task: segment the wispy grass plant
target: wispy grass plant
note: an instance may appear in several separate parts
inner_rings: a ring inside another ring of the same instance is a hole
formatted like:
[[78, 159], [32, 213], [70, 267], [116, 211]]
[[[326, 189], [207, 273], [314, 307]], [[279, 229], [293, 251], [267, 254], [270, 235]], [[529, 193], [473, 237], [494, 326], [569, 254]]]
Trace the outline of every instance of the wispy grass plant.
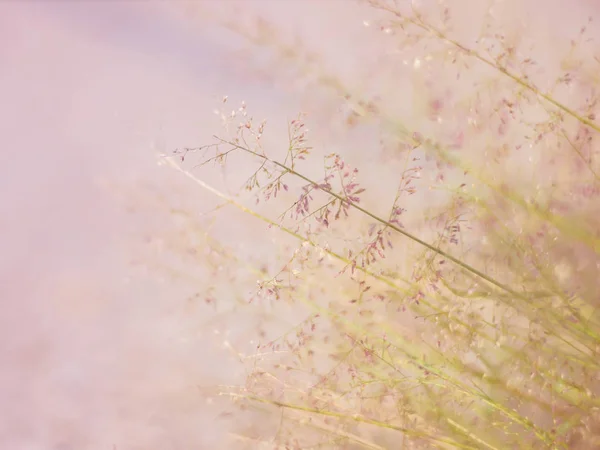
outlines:
[[[575, 58], [577, 45], [584, 46], [585, 26], [581, 30], [556, 80], [515, 42], [505, 38], [491, 18], [472, 47], [453, 37], [451, 9], [425, 10], [386, 0], [370, 0], [376, 20], [364, 22], [418, 57], [397, 63], [403, 70], [420, 72], [422, 115], [418, 122], [393, 112], [394, 92], [378, 97], [362, 97], [333, 73], [328, 73], [296, 43], [285, 44], [274, 25], [259, 21], [254, 28], [232, 27], [255, 43], [271, 48], [278, 61], [345, 102], [349, 128], [368, 120], [381, 136], [367, 152], [386, 155], [396, 174], [386, 205], [359, 168], [351, 166], [343, 150], [331, 153], [314, 147], [306, 129], [310, 115], [301, 114], [289, 123], [287, 141], [278, 148], [262, 144], [269, 129], [265, 122], [255, 123], [245, 104], [228, 110], [230, 101], [224, 97], [220, 113], [225, 129], [206, 145], [178, 150], [164, 160], [248, 218], [265, 224], [265, 234], [254, 236], [258, 242], [280, 236], [283, 243], [267, 264], [259, 258], [241, 258], [216, 239], [205, 242], [212, 258], [203, 261], [238, 275], [237, 282], [215, 275], [205, 294], [208, 303], [218, 302], [234, 284], [255, 280], [252, 293], [244, 296], [245, 310], [261, 311], [264, 321], [257, 325], [253, 347], [235, 351], [247, 367], [247, 383], [217, 389], [241, 407], [261, 410], [266, 428], [255, 423], [239, 433], [250, 448], [327, 448], [600, 449], [600, 123], [599, 86], [600, 60]], [[226, 193], [203, 181], [203, 170], [228, 165], [233, 158], [244, 158], [249, 168], [240, 195]], [[188, 226], [199, 226], [190, 216]]]

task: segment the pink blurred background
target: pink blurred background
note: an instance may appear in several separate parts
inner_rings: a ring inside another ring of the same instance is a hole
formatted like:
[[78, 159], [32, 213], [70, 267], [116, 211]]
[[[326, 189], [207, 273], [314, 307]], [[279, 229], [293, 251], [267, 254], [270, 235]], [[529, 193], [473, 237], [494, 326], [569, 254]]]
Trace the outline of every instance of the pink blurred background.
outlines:
[[[156, 184], [177, 186], [180, 176], [156, 165], [155, 152], [205, 141], [219, 125], [212, 112], [223, 94], [245, 101], [277, 124], [280, 116], [291, 115], [308, 104], [301, 93], [248, 76], [230, 52], [243, 47], [243, 40], [215, 26], [215, 20], [232, 9], [265, 16], [300, 34], [309, 46], [317, 46], [330, 65], [352, 82], [365, 75], [360, 59], [374, 42], [357, 35], [365, 10], [340, 0], [221, 1], [205, 2], [1, 2], [0, 9], [0, 128], [3, 162], [0, 171], [0, 403], [0, 448], [17, 450], [142, 449], [216, 448], [229, 427], [196, 391], [198, 382], [241, 382], [241, 372], [223, 349], [195, 328], [194, 319], [174, 312], [183, 301], [185, 288], [132, 270], [132, 241], [142, 237], [149, 225], [160, 226], [166, 217], [131, 214], [106, 186]], [[594, 2], [511, 2], [505, 9], [518, 17], [530, 12], [532, 32], [542, 36], [575, 30], [596, 7]], [[458, 10], [472, 7], [474, 1], [454, 1]], [[332, 138], [323, 131], [317, 135], [323, 143]], [[128, 196], [117, 188], [118, 197]], [[198, 210], [208, 209], [199, 201]]]

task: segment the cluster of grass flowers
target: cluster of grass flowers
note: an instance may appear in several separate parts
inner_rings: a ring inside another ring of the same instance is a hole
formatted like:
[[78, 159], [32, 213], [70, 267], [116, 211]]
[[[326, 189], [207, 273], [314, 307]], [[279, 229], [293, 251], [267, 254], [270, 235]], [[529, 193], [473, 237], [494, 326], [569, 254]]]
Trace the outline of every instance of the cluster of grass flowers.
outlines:
[[[472, 48], [452, 38], [451, 15], [446, 7], [432, 14], [384, 0], [369, 1], [382, 22], [368, 24], [421, 55], [407, 65], [420, 70], [427, 90], [422, 94], [427, 113], [417, 127], [373, 98], [362, 98], [333, 75], [324, 72], [298, 48], [279, 43], [273, 26], [262, 23], [245, 34], [259, 43], [272, 45], [276, 54], [351, 105], [350, 126], [359, 118], [371, 118], [398, 170], [389, 205], [373, 204], [360, 169], [351, 166], [343, 153], [327, 153], [311, 146], [304, 113], [290, 121], [284, 150], [265, 148], [266, 122], [255, 123], [244, 104], [227, 113], [227, 97], [220, 112], [226, 130], [205, 146], [182, 149], [164, 160], [231, 205], [269, 227], [268, 233], [286, 237], [273, 267], [236, 256], [221, 243], [209, 241], [211, 264], [230, 267], [228, 274], [245, 272], [257, 280], [252, 294], [243, 299], [248, 307], [276, 317], [287, 309], [294, 324], [276, 335], [257, 324], [254, 352], [240, 355], [249, 372], [245, 385], [224, 387], [219, 391], [244, 408], [256, 408], [267, 414], [270, 432], [246, 429], [251, 448], [367, 448], [459, 448], [464, 449], [553, 448], [600, 448], [600, 176], [598, 61], [570, 53], [567, 68], [554, 80], [515, 44], [487, 25]], [[236, 156], [256, 166], [246, 175], [241, 194], [235, 198], [205, 183], [195, 171], [218, 164], [226, 166]], [[464, 82], [478, 88], [460, 99], [451, 95]], [[212, 285], [205, 297], [213, 304], [224, 287]], [[430, 84], [430, 77], [446, 81], [449, 92]]]

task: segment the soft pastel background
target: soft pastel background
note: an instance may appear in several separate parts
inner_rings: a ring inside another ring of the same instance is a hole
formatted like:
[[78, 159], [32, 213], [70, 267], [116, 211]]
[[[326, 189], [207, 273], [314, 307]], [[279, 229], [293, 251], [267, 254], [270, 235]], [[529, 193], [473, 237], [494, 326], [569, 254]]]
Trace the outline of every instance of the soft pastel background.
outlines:
[[[219, 19], [240, 20], [259, 14], [294, 32], [324, 56], [328, 66], [356, 87], [375, 69], [362, 63], [379, 39], [364, 32], [365, 10], [344, 0], [212, 1], [199, 2], [85, 1], [0, 2], [0, 135], [3, 139], [0, 189], [0, 448], [9, 450], [152, 449], [217, 448], [230, 424], [215, 418], [218, 412], [198, 392], [198, 384], [241, 381], [241, 372], [211, 333], [180, 312], [187, 289], [150, 271], [145, 275], [131, 265], [139, 257], [134, 250], [149, 226], [170, 226], [166, 215], [137, 214], [127, 210], [129, 186], [162, 185], [165, 195], [197, 195], [195, 207], [200, 213], [213, 205], [206, 194], [197, 194], [194, 186], [180, 183], [181, 176], [156, 165], [155, 152], [205, 142], [219, 125], [212, 112], [225, 93], [236, 103], [243, 100], [278, 127], [302, 108], [315, 107], [316, 97], [246, 74], [241, 56], [230, 51], [246, 48], [243, 40], [215, 25]], [[525, 26], [542, 47], [545, 38], [573, 34], [598, 5], [593, 1], [513, 1], [501, 2], [505, 25]], [[473, 25], [469, 11], [484, 2], [459, 0], [448, 2], [468, 27]], [[237, 223], [226, 231], [246, 236], [263, 225]], [[316, 142], [331, 144], [336, 138], [316, 128]], [[368, 142], [368, 129], [348, 151], [361, 153], [361, 139]], [[549, 47], [543, 57], [550, 61], [556, 56]], [[335, 111], [335, 106], [324, 104], [322, 111]]]

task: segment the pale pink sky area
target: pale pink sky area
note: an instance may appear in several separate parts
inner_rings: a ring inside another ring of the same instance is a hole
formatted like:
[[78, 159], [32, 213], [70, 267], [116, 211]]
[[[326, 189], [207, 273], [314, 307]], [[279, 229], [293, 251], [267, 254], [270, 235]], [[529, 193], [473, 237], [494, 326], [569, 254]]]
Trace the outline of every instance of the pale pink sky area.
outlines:
[[102, 186], [107, 179], [133, 183], [158, 176], [154, 151], [194, 142], [201, 117], [213, 110], [214, 99], [228, 83], [218, 44], [204, 40], [158, 14], [154, 8], [141, 2], [3, 2], [0, 6], [1, 97], [0, 120], [5, 162], [0, 175], [1, 246], [0, 261], [1, 299], [0, 440], [1, 449], [127, 449], [208, 448], [220, 436], [219, 425], [206, 413], [195, 384], [200, 380], [226, 378], [227, 369], [209, 345], [194, 341], [185, 348], [179, 341], [185, 324], [168, 311], [182, 302], [175, 290], [161, 288], [150, 278], [135, 278], [129, 265], [129, 236], [143, 229], [140, 219], [128, 214]]
[[[198, 212], [215, 205], [191, 186], [180, 182], [181, 176], [156, 164], [156, 152], [205, 142], [220, 124], [212, 112], [225, 93], [237, 103], [242, 100], [279, 125], [309, 103], [304, 95], [244, 75], [238, 62], [229, 59], [231, 50], [241, 48], [243, 40], [212, 25], [206, 11], [217, 13], [233, 8], [261, 14], [296, 32], [327, 56], [329, 65], [352, 81], [369, 72], [354, 55], [368, 53], [373, 41], [358, 37], [364, 10], [339, 0], [221, 1], [195, 3], [128, 1], [4, 1], [0, 3], [0, 131], [3, 141], [0, 187], [0, 450], [57, 450], [214, 449], [228, 427], [198, 394], [197, 384], [243, 381], [227, 352], [197, 330], [196, 318], [179, 313], [188, 288], [159, 281], [157, 276], [133, 270], [130, 262], [138, 257], [129, 245], [149, 229], [167, 223], [165, 216], [128, 213], [124, 207], [128, 190], [117, 186], [139, 187], [148, 184], [185, 187], [187, 196], [197, 195]], [[593, 1], [522, 2], [533, 16], [532, 26], [540, 36], [559, 33], [561, 26], [575, 31], [595, 7]], [[329, 142], [326, 132], [314, 130], [323, 142]], [[469, 0], [455, 1], [458, 8], [468, 8]]]

